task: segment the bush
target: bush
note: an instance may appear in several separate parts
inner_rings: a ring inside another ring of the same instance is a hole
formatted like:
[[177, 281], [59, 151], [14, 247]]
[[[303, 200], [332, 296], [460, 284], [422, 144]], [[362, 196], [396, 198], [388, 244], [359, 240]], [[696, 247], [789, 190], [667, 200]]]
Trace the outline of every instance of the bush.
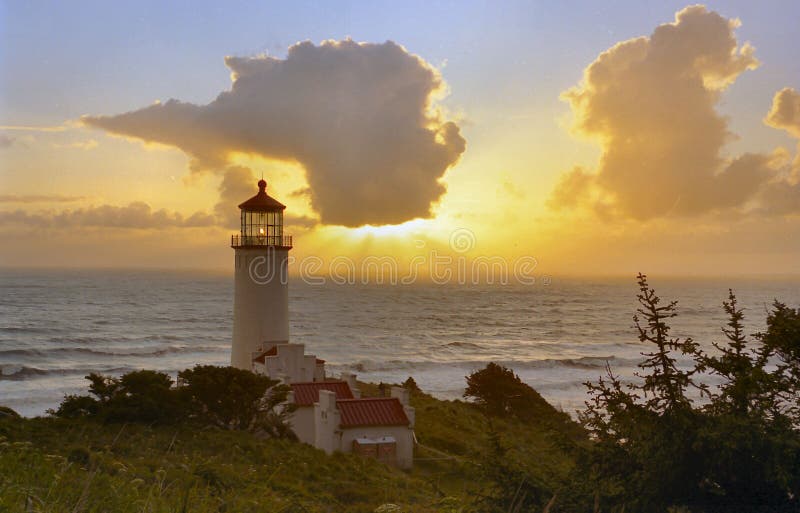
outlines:
[[48, 410], [48, 413], [63, 418], [74, 418], [92, 416], [97, 415], [100, 406], [98, 400], [88, 396], [72, 395], [66, 395], [64, 399], [56, 410]]
[[555, 418], [565, 422], [569, 420], [566, 414], [558, 411], [551, 405], [535, 390], [524, 382], [510, 369], [490, 361], [484, 369], [474, 372], [466, 377], [467, 385], [464, 397], [473, 399], [487, 415], [500, 417], [511, 416], [523, 421], [549, 421]]
[[150, 370], [143, 370], [127, 373], [121, 377], [113, 395], [106, 405], [103, 413], [106, 420], [117, 422], [146, 422], [169, 423], [173, 422], [182, 416], [181, 407], [175, 392], [172, 388], [173, 381], [171, 377], [166, 374]]
[[67, 395], [56, 410], [49, 410], [50, 414], [63, 418], [94, 417], [110, 422], [127, 422], [170, 423], [178, 419], [182, 414], [177, 395], [172, 387], [173, 381], [167, 374], [150, 370], [141, 370], [127, 373], [120, 378], [116, 378], [93, 373], [85, 377], [90, 382], [89, 391], [94, 397], [81, 395]]
[[12, 408], [4, 406], [0, 406], [0, 419], [3, 418], [13, 418], [17, 419], [21, 416], [15, 411]]
[[278, 382], [267, 377], [233, 367], [219, 367], [208, 365], [198, 365], [193, 368], [182, 371], [178, 375], [181, 383], [180, 392], [183, 400], [188, 404], [190, 414], [195, 418], [225, 429], [249, 429], [261, 408], [260, 402], [269, 388], [275, 386]]
[[175, 387], [171, 377], [163, 373], [150, 370], [132, 371], [118, 378], [94, 374], [87, 375], [90, 395], [67, 395], [56, 410], [48, 411], [55, 416], [65, 418], [89, 417], [111, 422], [129, 422], [166, 424], [189, 421], [227, 429], [255, 431], [271, 437], [294, 438], [286, 420], [292, 409], [283, 404], [290, 388], [261, 375], [235, 368], [200, 365], [179, 373], [181, 386]]
[[[581, 418], [597, 442], [583, 455], [573, 477], [582, 484], [584, 508], [592, 503], [606, 511], [648, 512], [685, 509], [694, 512], [779, 512], [800, 510], [800, 443], [795, 406], [798, 390], [794, 364], [800, 351], [800, 323], [796, 312], [777, 302], [767, 321], [768, 330], [752, 341], [745, 334], [743, 314], [732, 291], [723, 305], [729, 321], [722, 331], [727, 343], [714, 345], [715, 355], [706, 354], [690, 339], [671, 338], [667, 321], [676, 316], [676, 302], [662, 304], [644, 276], [639, 274], [639, 309], [633, 320], [641, 341], [647, 344], [640, 367], [639, 382], [625, 384], [607, 368], [607, 376], [596, 383], [587, 383], [591, 397]], [[722, 383], [713, 391], [699, 384], [696, 376], [712, 372]], [[697, 405], [686, 392], [693, 387], [709, 398], [706, 404]], [[695, 365], [688, 369], [676, 366], [676, 355], [689, 356]], [[784, 364], [775, 366], [769, 364], [775, 358]]]

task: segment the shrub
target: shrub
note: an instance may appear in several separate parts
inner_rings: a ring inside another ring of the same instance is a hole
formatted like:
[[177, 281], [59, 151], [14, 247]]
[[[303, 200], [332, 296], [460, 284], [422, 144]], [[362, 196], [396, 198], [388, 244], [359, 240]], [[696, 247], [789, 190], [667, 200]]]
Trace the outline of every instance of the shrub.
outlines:
[[0, 406], [0, 418], [20, 418], [20, 416], [16, 411], [9, 407], [4, 406]]
[[93, 416], [97, 414], [100, 406], [98, 400], [88, 396], [74, 395], [66, 395], [57, 409], [47, 411], [52, 415], [64, 418], [75, 418], [80, 417]]
[[535, 390], [524, 382], [510, 369], [490, 361], [484, 369], [474, 372], [466, 377], [467, 386], [463, 397], [473, 398], [485, 413], [491, 416], [512, 416], [524, 421], [545, 421], [554, 417], [567, 420], [566, 415], [556, 410]]
[[89, 392], [95, 396], [67, 395], [57, 409], [48, 412], [62, 418], [88, 417], [96, 417], [109, 422], [131, 422], [164, 423], [173, 422], [181, 416], [180, 405], [175, 391], [172, 387], [173, 381], [167, 374], [150, 370], [141, 370], [128, 373], [119, 378], [92, 373], [85, 377], [90, 381]]
[[179, 379], [181, 383], [180, 392], [184, 401], [188, 404], [190, 414], [195, 418], [225, 429], [249, 429], [261, 408], [260, 402], [269, 388], [279, 383], [267, 377], [233, 367], [220, 367], [208, 365], [198, 365], [193, 368], [179, 372]]
[[52, 415], [64, 418], [92, 417], [111, 422], [169, 423], [190, 421], [228, 429], [254, 431], [271, 437], [295, 438], [288, 424], [288, 416], [294, 410], [285, 404], [289, 387], [261, 375], [235, 368], [199, 365], [178, 374], [182, 386], [174, 387], [172, 378], [166, 374], [150, 370], [132, 371], [118, 378], [95, 374], [88, 375], [90, 395], [67, 395], [56, 410], [49, 410]]
[[151, 422], [168, 423], [176, 420], [182, 415], [175, 391], [172, 389], [173, 379], [165, 373], [149, 370], [141, 370], [127, 373], [120, 378], [111, 398], [107, 401], [103, 413], [106, 420], [114, 422]]
[[[583, 456], [575, 471], [575, 480], [584, 480], [580, 488], [593, 491], [595, 505], [607, 511], [647, 512], [684, 509], [696, 512], [798, 511], [800, 491], [800, 439], [794, 407], [798, 390], [793, 365], [800, 353], [800, 319], [795, 311], [777, 302], [767, 321], [768, 330], [757, 337], [757, 345], [745, 335], [743, 314], [732, 291], [722, 305], [729, 319], [722, 331], [728, 342], [714, 345], [715, 354], [707, 355], [690, 339], [670, 338], [668, 320], [676, 316], [676, 302], [663, 304], [640, 273], [639, 309], [634, 319], [640, 341], [648, 344], [639, 367], [641, 381], [625, 384], [607, 368], [607, 377], [587, 384], [591, 397], [581, 418], [596, 442]], [[714, 392], [698, 384], [696, 376], [711, 372], [722, 381]], [[709, 396], [709, 402], [698, 406], [687, 392], [692, 387]], [[695, 365], [688, 369], [676, 365], [676, 354], [690, 357]], [[769, 360], [777, 358], [782, 364], [771, 366]], [[583, 498], [585, 504], [591, 503], [591, 496]]]

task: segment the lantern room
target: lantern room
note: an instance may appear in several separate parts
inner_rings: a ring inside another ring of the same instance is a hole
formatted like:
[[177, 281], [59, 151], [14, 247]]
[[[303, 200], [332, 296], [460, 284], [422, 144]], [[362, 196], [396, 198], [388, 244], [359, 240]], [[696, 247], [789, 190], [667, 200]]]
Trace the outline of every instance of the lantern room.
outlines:
[[291, 236], [284, 236], [283, 231], [283, 212], [286, 207], [266, 193], [267, 183], [263, 179], [258, 182], [259, 190], [257, 194], [239, 205], [241, 212], [241, 225], [240, 234], [232, 236], [231, 247], [251, 247], [270, 246], [284, 248], [292, 248]]

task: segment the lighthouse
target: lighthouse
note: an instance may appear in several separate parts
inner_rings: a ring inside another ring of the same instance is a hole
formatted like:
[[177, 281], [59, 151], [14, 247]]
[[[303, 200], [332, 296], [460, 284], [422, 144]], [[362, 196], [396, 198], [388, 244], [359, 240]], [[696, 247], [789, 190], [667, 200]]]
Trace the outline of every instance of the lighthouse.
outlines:
[[267, 183], [263, 179], [258, 182], [258, 194], [238, 205], [241, 212], [241, 224], [240, 233], [231, 236], [231, 246], [235, 252], [235, 283], [233, 336], [231, 356], [231, 366], [247, 370], [252, 370], [254, 357], [266, 347], [288, 343], [289, 335], [288, 306], [288, 253], [292, 246], [292, 237], [283, 234], [283, 213], [286, 207], [266, 193]]
[[286, 207], [266, 193], [267, 184], [263, 179], [258, 182], [258, 193], [238, 206], [241, 211], [241, 232], [231, 236], [231, 246], [235, 252], [235, 284], [233, 337], [231, 355], [231, 366], [275, 379], [289, 386], [286, 402], [296, 407], [290, 412], [289, 423], [298, 439], [330, 453], [335, 451], [356, 452], [405, 468], [412, 468], [413, 456], [415, 410], [410, 406], [408, 391], [398, 387], [387, 397], [361, 399], [355, 374], [342, 373], [338, 380], [326, 377], [325, 361], [305, 352], [304, 343], [289, 343], [288, 305], [288, 253], [292, 246], [292, 238], [283, 234], [283, 214]]

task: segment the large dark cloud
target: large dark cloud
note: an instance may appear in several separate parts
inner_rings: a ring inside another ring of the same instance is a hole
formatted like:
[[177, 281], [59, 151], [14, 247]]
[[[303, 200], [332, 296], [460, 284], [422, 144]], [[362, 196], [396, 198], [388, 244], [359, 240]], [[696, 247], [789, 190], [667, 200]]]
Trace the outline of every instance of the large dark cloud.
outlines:
[[219, 186], [219, 202], [214, 206], [214, 211], [218, 219], [218, 223], [228, 228], [237, 228], [240, 224], [240, 211], [235, 207], [241, 202], [255, 194], [256, 190], [254, 185], [256, 181], [251, 170], [243, 166], [229, 166], [224, 172], [222, 181]]
[[[214, 209], [217, 219], [217, 223], [228, 228], [240, 228], [240, 211], [235, 207], [244, 200], [254, 195], [256, 179], [251, 170], [243, 166], [230, 166], [223, 172], [223, 178], [219, 186], [219, 200]], [[296, 215], [290, 212], [284, 212], [284, 227], [290, 231], [301, 231], [316, 226], [320, 221], [309, 217]]]
[[[430, 215], [431, 206], [445, 191], [440, 179], [466, 149], [457, 125], [436, 111], [432, 103], [445, 86], [435, 69], [393, 42], [369, 44], [346, 40], [325, 42], [318, 46], [306, 41], [290, 47], [286, 59], [263, 56], [248, 58], [228, 57], [225, 62], [232, 72], [233, 86], [206, 106], [172, 100], [115, 116], [84, 116], [84, 123], [112, 133], [178, 147], [192, 157], [191, 169], [196, 172], [226, 169], [232, 151], [300, 162], [304, 166], [310, 187], [311, 202], [323, 223], [349, 225], [397, 223]], [[222, 201], [233, 200], [226, 196], [224, 187]]]
[[563, 175], [550, 198], [550, 205], [556, 209], [588, 206], [603, 216], [648, 219], [669, 216], [695, 216], [734, 209], [744, 211], [757, 209], [762, 212], [783, 213], [766, 207], [771, 198], [780, 200], [788, 209], [786, 183], [782, 181], [782, 167], [772, 155], [747, 154], [727, 159], [720, 152], [731, 136], [727, 121], [715, 108], [721, 94], [741, 73], [758, 65], [750, 45], [738, 45], [734, 32], [739, 20], [729, 20], [701, 6], [690, 6], [678, 12], [674, 22], [658, 26], [649, 37], [640, 37], [619, 43], [602, 53], [585, 71], [582, 83], [562, 94], [575, 115], [575, 132], [600, 141], [602, 152], [597, 169], [593, 171], [576, 168]]

